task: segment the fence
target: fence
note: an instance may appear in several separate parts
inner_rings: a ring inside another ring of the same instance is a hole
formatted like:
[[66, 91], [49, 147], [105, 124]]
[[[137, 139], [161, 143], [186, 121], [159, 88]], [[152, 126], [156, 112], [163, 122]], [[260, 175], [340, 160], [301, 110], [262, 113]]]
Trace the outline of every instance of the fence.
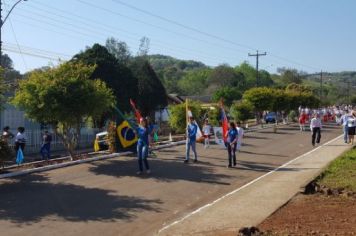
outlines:
[[[25, 133], [27, 139], [26, 140], [26, 146], [24, 152], [26, 154], [30, 154], [39, 153], [40, 147], [41, 149], [42, 141], [43, 131], [39, 130], [26, 130]], [[100, 132], [100, 130], [98, 129], [89, 129], [85, 128], [87, 129], [82, 129], [79, 141], [79, 146], [80, 148], [84, 148], [93, 147], [93, 145], [95, 138], [96, 133]], [[51, 151], [59, 151], [64, 150], [64, 147], [62, 141], [58, 136], [53, 133], [51, 133], [52, 137], [51, 147]], [[14, 144], [14, 140], [11, 140], [11, 146], [15, 145]]]

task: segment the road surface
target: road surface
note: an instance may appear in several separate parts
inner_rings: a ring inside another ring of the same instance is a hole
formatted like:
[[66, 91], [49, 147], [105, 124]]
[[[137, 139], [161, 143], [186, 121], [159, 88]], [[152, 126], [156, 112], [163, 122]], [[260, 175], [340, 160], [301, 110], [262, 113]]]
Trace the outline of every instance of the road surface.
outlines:
[[[136, 176], [137, 162], [135, 157], [122, 157], [64, 168], [26, 176], [20, 178], [0, 180], [0, 235], [25, 235], [29, 236], [48, 235], [105, 235], [155, 235], [158, 230], [177, 219], [272, 170], [294, 158], [312, 149], [310, 132], [300, 132], [296, 126], [287, 126], [279, 129], [277, 134], [268, 129], [253, 133], [246, 134], [242, 150], [237, 157], [238, 161], [236, 168], [227, 169], [227, 152], [219, 146], [213, 145], [208, 149], [204, 149], [202, 145], [198, 145], [199, 163], [183, 164], [185, 146], [180, 146], [159, 151], [156, 158], [149, 158], [152, 171], [150, 175]], [[330, 125], [322, 131], [322, 143], [332, 139], [341, 134], [341, 129], [334, 125]]]

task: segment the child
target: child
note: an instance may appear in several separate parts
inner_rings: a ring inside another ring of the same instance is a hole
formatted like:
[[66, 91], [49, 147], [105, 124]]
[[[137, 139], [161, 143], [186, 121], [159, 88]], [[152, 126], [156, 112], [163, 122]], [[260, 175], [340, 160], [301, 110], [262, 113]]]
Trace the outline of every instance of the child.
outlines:
[[238, 135], [236, 127], [234, 122], [230, 122], [229, 129], [226, 135], [227, 139], [226, 144], [228, 151], [228, 157], [229, 163], [227, 167], [230, 168], [233, 166], [236, 166], [236, 151], [237, 141]]
[[237, 151], [241, 152], [240, 151], [242, 144], [242, 140], [244, 135], [244, 131], [242, 127], [241, 126], [241, 122], [239, 121], [238, 120], [236, 128], [238, 133], [237, 146], [236, 145]]
[[205, 119], [205, 122], [203, 128], [204, 144], [204, 148], [208, 148], [210, 145], [210, 139], [211, 129], [211, 125], [209, 123], [208, 119]]

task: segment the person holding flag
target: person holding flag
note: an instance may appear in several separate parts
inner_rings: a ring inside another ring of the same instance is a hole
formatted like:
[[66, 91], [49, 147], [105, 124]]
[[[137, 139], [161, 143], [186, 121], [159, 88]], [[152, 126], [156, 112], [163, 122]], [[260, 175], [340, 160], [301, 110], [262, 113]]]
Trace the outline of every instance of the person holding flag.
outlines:
[[238, 136], [238, 132], [237, 130], [234, 122], [230, 122], [229, 129], [227, 133], [226, 134], [226, 144], [228, 151], [228, 157], [229, 163], [227, 167], [230, 168], [233, 166], [236, 166], [236, 151]]
[[136, 173], [139, 175], [143, 173], [143, 163], [145, 166], [147, 175], [151, 173], [147, 158], [148, 154], [148, 150], [149, 136], [150, 131], [145, 118], [141, 118], [139, 127], [137, 127], [136, 131], [138, 136], [137, 149], [138, 161], [139, 167], [139, 171]]
[[187, 126], [187, 133], [186, 152], [186, 158], [184, 161], [184, 163], [189, 163], [190, 149], [191, 148], [194, 154], [194, 162], [196, 162], [198, 161], [197, 157], [196, 146], [196, 138], [198, 127], [195, 121], [193, 116], [190, 116], [189, 118], [189, 122]]

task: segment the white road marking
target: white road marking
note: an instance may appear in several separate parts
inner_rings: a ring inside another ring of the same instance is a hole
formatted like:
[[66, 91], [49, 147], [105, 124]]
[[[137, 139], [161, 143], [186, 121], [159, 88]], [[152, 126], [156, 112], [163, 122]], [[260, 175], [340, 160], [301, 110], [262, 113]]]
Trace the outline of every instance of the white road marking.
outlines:
[[236, 189], [217, 199], [212, 202], [205, 205], [201, 207], [179, 219], [173, 222], [162, 228], [158, 231], [158, 234], [179, 223], [190, 217], [215, 204], [229, 196], [236, 193], [262, 179], [275, 172], [282, 168], [283, 168], [299, 159], [308, 155], [314, 152], [322, 147], [327, 145], [344, 136], [342, 135], [341, 135], [337, 137], [320, 146], [315, 148], [310, 151], [299, 156], [295, 158], [267, 173], [242, 186]]

